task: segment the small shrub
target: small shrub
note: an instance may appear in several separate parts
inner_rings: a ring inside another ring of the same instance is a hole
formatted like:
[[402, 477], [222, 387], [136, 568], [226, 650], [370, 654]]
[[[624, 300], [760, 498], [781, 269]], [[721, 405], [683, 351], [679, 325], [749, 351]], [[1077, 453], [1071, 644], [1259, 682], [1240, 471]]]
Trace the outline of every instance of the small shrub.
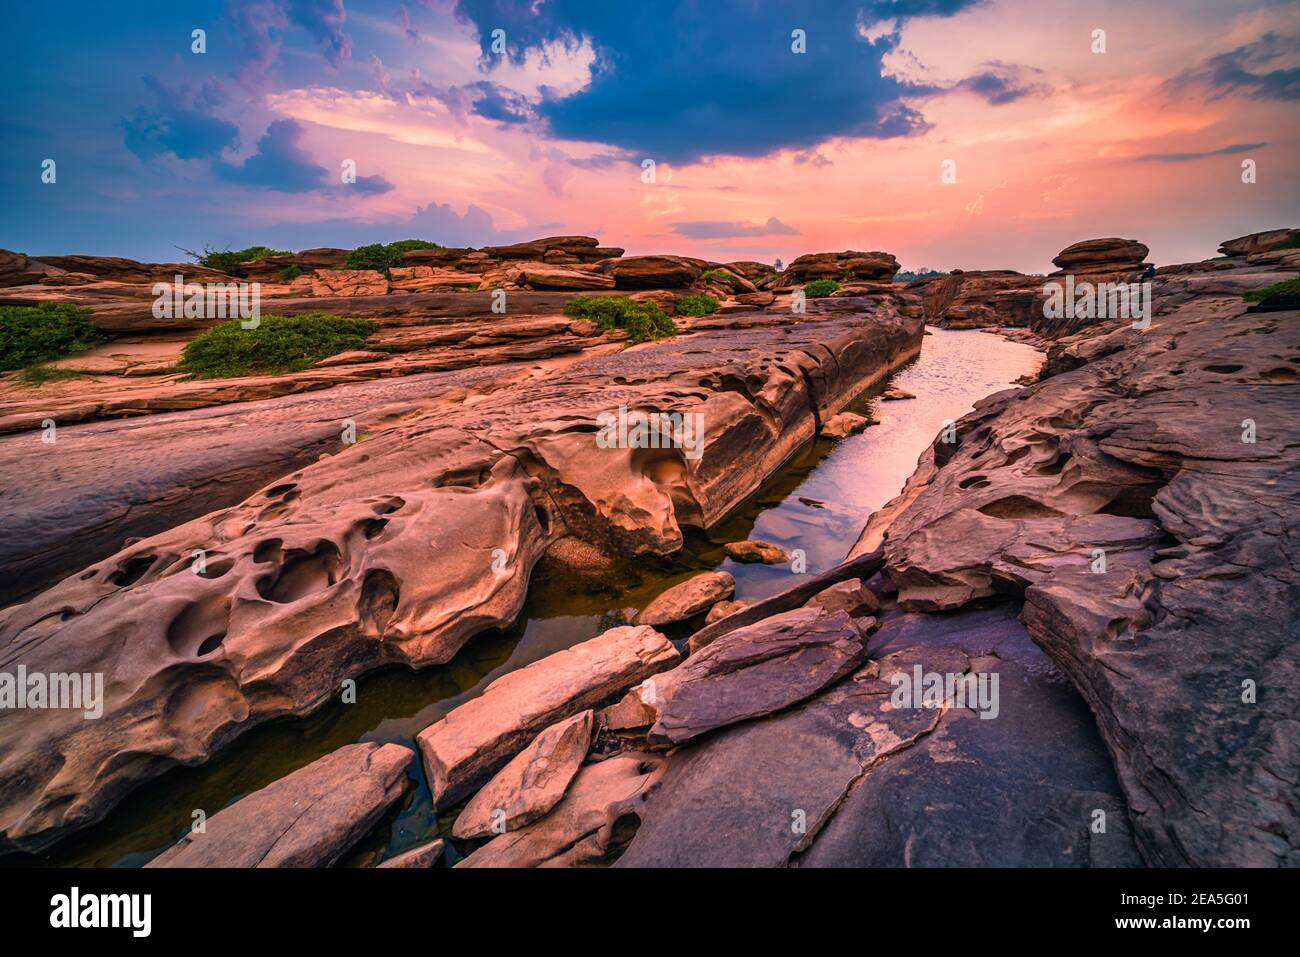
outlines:
[[292, 251], [278, 250], [264, 246], [253, 246], [238, 250], [216, 250], [205, 244], [203, 254], [178, 247], [200, 265], [234, 276], [244, 276], [240, 263], [258, 260], [274, 256], [282, 256], [293, 255]]
[[42, 303], [36, 306], [0, 306], [0, 371], [8, 371], [59, 358], [70, 353], [88, 349], [104, 339], [90, 322], [88, 309], [64, 303]]
[[283, 283], [289, 283], [303, 274], [302, 268], [296, 264], [292, 264], [281, 271], [279, 280]]
[[368, 269], [382, 271], [387, 277], [389, 268], [401, 264], [403, 253], [410, 250], [443, 248], [439, 244], [417, 239], [409, 239], [387, 244], [374, 244], [358, 247], [350, 252], [346, 262], [346, 269]]
[[263, 374], [277, 374], [304, 370], [320, 360], [345, 351], [364, 348], [367, 339], [379, 326], [366, 319], [340, 317], [322, 313], [291, 316], [262, 315], [256, 328], [245, 330], [237, 319], [226, 322], [201, 334], [186, 346], [176, 368], [202, 378], [216, 378]]
[[573, 318], [587, 319], [605, 329], [624, 328], [629, 334], [629, 341], [636, 343], [672, 336], [678, 332], [671, 318], [653, 303], [636, 301], [623, 296], [609, 296], [601, 297], [581, 296], [573, 299], [564, 307], [564, 313]]
[[1273, 293], [1300, 293], [1300, 276], [1292, 279], [1276, 283], [1258, 290], [1245, 293], [1242, 298], [1248, 302], [1257, 303]]
[[39, 387], [48, 382], [65, 380], [80, 377], [86, 374], [76, 369], [49, 366], [45, 365], [33, 365], [25, 368], [21, 374], [21, 381], [24, 385], [32, 387]]
[[678, 314], [686, 316], [699, 316], [712, 314], [719, 309], [719, 303], [717, 299], [708, 295], [688, 295], [679, 300], [676, 304], [676, 310]]
[[806, 298], [823, 298], [829, 296], [840, 288], [840, 283], [832, 279], [816, 279], [805, 284], [803, 288]]
[[407, 239], [398, 241], [388, 244], [388, 248], [395, 251], [400, 254], [410, 250], [423, 249], [439, 249], [444, 248], [442, 245], [434, 242], [417, 239]]

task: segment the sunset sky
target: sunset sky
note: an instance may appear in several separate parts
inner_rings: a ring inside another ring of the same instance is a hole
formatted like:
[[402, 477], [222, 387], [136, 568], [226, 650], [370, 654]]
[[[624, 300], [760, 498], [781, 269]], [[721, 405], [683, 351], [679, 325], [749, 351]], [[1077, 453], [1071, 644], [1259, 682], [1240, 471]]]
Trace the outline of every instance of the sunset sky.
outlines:
[[[9, 4], [0, 38], [2, 86], [0, 247], [35, 254], [85, 253], [171, 261], [185, 248], [346, 246], [408, 238], [475, 246], [560, 234], [588, 234], [634, 253], [670, 252], [717, 260], [793, 258], [804, 251], [889, 250], [908, 268], [1010, 268], [1043, 273], [1057, 250], [1079, 239], [1114, 235], [1145, 241], [1158, 264], [1207, 258], [1222, 239], [1271, 227], [1300, 225], [1300, 5], [1293, 2], [1049, 0], [878, 0], [871, 2], [480, 0], [236, 0], [183, 2]], [[56, 183], [40, 182], [45, 158], [57, 161]], [[206, 53], [190, 51], [195, 28], [206, 30]], [[357, 182], [341, 183], [342, 163], [356, 161]], [[1256, 161], [1257, 183], [1241, 182], [1245, 159]], [[641, 181], [645, 159], [656, 161], [656, 183]], [[955, 162], [956, 183], [942, 182], [944, 160]], [[492, 51], [494, 30], [504, 30], [505, 53]], [[806, 36], [806, 53], [792, 51], [794, 30]], [[1105, 53], [1093, 53], [1095, 30], [1105, 31]]]

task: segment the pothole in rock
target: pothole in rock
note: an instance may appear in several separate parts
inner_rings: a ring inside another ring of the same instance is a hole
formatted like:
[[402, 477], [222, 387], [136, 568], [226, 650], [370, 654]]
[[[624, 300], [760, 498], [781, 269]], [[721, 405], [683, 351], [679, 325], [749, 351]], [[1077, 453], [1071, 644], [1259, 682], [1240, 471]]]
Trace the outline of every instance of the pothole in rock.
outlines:
[[290, 603], [330, 587], [338, 581], [342, 563], [338, 548], [332, 541], [321, 541], [313, 550], [291, 549], [285, 553], [284, 560], [276, 574], [262, 577], [257, 584], [257, 589], [262, 598], [279, 603]]
[[173, 621], [166, 632], [169, 644], [178, 655], [191, 658], [205, 657], [218, 651], [225, 639], [230, 607], [229, 600], [223, 596], [214, 596], [189, 604]]

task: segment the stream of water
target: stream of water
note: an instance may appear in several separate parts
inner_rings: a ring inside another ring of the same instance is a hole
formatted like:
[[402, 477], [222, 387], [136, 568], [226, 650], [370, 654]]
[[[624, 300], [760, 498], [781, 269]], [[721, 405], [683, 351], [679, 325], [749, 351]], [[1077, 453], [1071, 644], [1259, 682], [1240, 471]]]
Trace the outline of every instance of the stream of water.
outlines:
[[[810, 575], [840, 563], [872, 513], [896, 494], [946, 420], [961, 417], [979, 399], [1037, 371], [1043, 355], [1030, 346], [983, 332], [931, 329], [918, 358], [893, 376], [891, 383], [917, 396], [912, 400], [884, 402], [878, 398], [883, 385], [859, 397], [848, 407], [878, 422], [865, 431], [838, 442], [818, 440], [810, 444], [708, 536], [692, 536], [682, 554], [670, 560], [639, 561], [620, 570], [617, 582], [535, 579], [519, 622], [508, 631], [477, 637], [449, 664], [416, 672], [393, 668], [359, 680], [357, 704], [330, 706], [307, 718], [274, 722], [252, 731], [202, 767], [177, 768], [133, 793], [102, 824], [56, 848], [41, 860], [64, 865], [139, 866], [169, 846], [189, 828], [194, 808], [208, 815], [345, 744], [361, 741], [395, 742], [414, 747], [415, 735], [501, 675], [623, 623], [622, 609], [642, 607], [667, 587], [704, 569], [723, 568], [736, 577], [736, 597], [755, 601], [793, 584], [791, 567], [738, 564], [725, 557], [720, 543], [753, 538], [804, 551]], [[417, 761], [411, 766], [420, 786], [399, 812], [349, 858], [353, 863], [406, 850], [449, 828], [455, 814], [435, 814]]]

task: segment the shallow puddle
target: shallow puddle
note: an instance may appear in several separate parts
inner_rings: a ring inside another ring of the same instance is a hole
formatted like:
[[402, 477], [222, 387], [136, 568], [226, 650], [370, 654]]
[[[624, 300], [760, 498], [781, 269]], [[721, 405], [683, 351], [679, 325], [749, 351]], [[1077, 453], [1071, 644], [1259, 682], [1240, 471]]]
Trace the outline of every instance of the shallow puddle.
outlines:
[[[536, 579], [519, 623], [507, 632], [478, 637], [448, 665], [415, 672], [394, 668], [359, 680], [357, 704], [331, 706], [308, 718], [274, 722], [248, 733], [204, 767], [176, 769], [133, 793], [99, 826], [61, 846], [42, 860], [63, 865], [139, 866], [163, 850], [189, 829], [195, 808], [208, 815], [343, 745], [359, 741], [398, 742], [414, 747], [414, 735], [501, 675], [623, 623], [621, 610], [641, 607], [670, 585], [704, 569], [723, 568], [736, 577], [738, 598], [756, 600], [794, 584], [791, 566], [740, 565], [726, 558], [719, 543], [750, 537], [804, 552], [807, 573], [818, 573], [842, 561], [871, 513], [895, 496], [945, 422], [969, 411], [975, 401], [1037, 371], [1043, 355], [1031, 347], [982, 332], [933, 329], [925, 338], [919, 358], [893, 376], [892, 384], [917, 396], [913, 400], [879, 401], [879, 387], [858, 398], [848, 408], [870, 416], [878, 424], [837, 443], [816, 440], [707, 537], [692, 536], [684, 553], [672, 561], [642, 561], [623, 569], [617, 583]], [[454, 815], [434, 815], [417, 761], [418, 790], [389, 823], [352, 855], [353, 862], [406, 849], [449, 827]]]

